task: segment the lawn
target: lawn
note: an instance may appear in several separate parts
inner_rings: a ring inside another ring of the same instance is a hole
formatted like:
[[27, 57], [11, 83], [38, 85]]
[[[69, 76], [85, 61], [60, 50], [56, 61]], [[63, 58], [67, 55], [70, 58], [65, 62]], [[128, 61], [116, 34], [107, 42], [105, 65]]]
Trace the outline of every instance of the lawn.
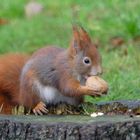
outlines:
[[[22, 52], [31, 53], [37, 49], [43, 46], [50, 44], [54, 44], [63, 47], [68, 48], [71, 37], [72, 31], [71, 33], [72, 22], [78, 22], [88, 31], [92, 38], [93, 42], [97, 43], [99, 47], [100, 52], [102, 56], [102, 63], [104, 71], [102, 76], [109, 84], [110, 89], [108, 95], [103, 97], [94, 99], [89, 97], [86, 98], [86, 100], [93, 101], [105, 101], [125, 99], [140, 99], [140, 43], [140, 0], [98, 0], [76, 0], [78, 1], [72, 0], [46, 0], [38, 0], [44, 7], [43, 12], [38, 15], [33, 17], [30, 19], [26, 18], [24, 11], [24, 7], [28, 2], [28, 0], [1, 0], [0, 7], [0, 18], [8, 21], [8, 23], [4, 25], [0, 25], [0, 54], [11, 52]], [[122, 45], [115, 45], [110, 42], [115, 37], [120, 37], [123, 41]]]

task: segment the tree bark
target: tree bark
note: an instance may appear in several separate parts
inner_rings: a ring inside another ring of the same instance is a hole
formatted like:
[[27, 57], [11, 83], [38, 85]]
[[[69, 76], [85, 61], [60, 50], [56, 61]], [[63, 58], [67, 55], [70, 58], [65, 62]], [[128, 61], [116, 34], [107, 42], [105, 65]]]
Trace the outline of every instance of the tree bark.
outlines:
[[0, 116], [0, 139], [3, 140], [136, 140], [140, 139], [140, 119], [138, 118], [131, 118], [122, 116], [108, 117], [103, 117], [93, 118], [85, 116], [42, 116], [44, 117], [36, 116]]

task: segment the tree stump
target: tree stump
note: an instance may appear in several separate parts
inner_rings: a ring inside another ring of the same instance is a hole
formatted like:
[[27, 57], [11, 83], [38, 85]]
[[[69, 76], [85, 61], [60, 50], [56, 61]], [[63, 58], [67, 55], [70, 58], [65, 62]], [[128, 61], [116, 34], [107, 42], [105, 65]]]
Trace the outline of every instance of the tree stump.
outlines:
[[56, 115], [50, 116], [30, 116], [32, 115], [26, 116], [11, 116], [1, 115], [0, 118], [0, 139], [3, 140], [57, 140], [118, 140], [133, 140], [140, 139], [140, 119], [137, 117], [130, 118], [129, 116], [105, 116], [94, 118], [92, 118], [88, 116], [80, 116], [76, 115], [72, 116], [63, 116], [65, 115], [60, 116]]

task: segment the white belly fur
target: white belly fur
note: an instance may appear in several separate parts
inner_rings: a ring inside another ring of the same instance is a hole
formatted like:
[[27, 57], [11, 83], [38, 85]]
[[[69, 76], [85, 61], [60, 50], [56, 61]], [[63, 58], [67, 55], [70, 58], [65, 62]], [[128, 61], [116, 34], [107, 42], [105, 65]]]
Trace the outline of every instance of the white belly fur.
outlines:
[[50, 86], [46, 86], [42, 85], [39, 81], [35, 81], [35, 86], [37, 87], [38, 91], [38, 93], [40, 97], [45, 103], [56, 104], [62, 102], [63, 102], [73, 105], [77, 105], [77, 101], [74, 97], [70, 97], [64, 96], [55, 88]]

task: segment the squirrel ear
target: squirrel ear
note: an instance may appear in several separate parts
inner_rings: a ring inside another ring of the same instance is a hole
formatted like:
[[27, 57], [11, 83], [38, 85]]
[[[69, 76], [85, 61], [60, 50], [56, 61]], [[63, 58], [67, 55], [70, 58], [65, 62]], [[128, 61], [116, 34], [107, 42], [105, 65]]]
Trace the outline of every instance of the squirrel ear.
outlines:
[[72, 44], [72, 46], [76, 51], [76, 53], [79, 49], [80, 45], [80, 35], [78, 27], [79, 26], [73, 25], [73, 38], [71, 46]]
[[86, 42], [89, 42], [90, 44], [91, 40], [90, 37], [86, 31], [82, 26], [79, 26], [79, 31], [81, 39], [82, 40]]
[[78, 41], [79, 43], [80, 39], [80, 35], [78, 27], [79, 26], [73, 25], [73, 36], [74, 40]]
[[85, 28], [80, 27], [82, 26], [76, 25], [74, 23], [73, 28], [73, 39], [71, 43], [71, 49], [74, 50], [72, 51], [76, 53], [84, 49], [88, 46], [87, 43], [88, 45], [91, 41], [91, 40], [88, 34], [84, 29]]

